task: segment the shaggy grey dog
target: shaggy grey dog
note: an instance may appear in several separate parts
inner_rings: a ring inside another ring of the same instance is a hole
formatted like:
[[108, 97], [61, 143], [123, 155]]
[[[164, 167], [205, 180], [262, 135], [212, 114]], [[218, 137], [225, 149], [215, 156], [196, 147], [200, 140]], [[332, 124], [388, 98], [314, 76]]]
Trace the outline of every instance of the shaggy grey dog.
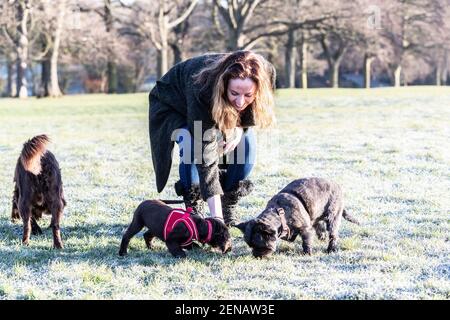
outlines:
[[329, 233], [329, 242], [327, 252], [329, 253], [337, 250], [338, 232], [342, 217], [351, 222], [359, 224], [344, 208], [342, 191], [338, 184], [321, 178], [305, 178], [292, 181], [269, 201], [265, 209], [257, 218], [236, 225], [244, 234], [244, 240], [250, 246], [255, 257], [263, 257], [275, 252], [278, 239], [293, 241], [300, 233], [304, 254], [311, 254], [311, 249], [313, 230], [314, 228], [319, 239], [324, 240]]

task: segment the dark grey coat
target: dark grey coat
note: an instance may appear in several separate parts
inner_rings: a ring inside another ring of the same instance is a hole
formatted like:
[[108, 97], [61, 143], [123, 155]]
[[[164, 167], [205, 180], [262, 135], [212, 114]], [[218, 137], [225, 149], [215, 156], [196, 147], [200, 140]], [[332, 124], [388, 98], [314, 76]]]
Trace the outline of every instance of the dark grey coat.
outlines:
[[[168, 179], [172, 163], [172, 153], [174, 145], [171, 134], [177, 129], [187, 125], [190, 132], [194, 133], [194, 121], [202, 121], [202, 128], [203, 132], [216, 126], [211, 113], [212, 109], [211, 102], [213, 83], [201, 90], [200, 86], [194, 83], [192, 76], [200, 71], [212, 59], [218, 59], [225, 54], [209, 54], [190, 59], [175, 65], [159, 80], [151, 91], [149, 97], [149, 130], [153, 165], [156, 177], [157, 192], [163, 191]], [[214, 195], [223, 194], [219, 179], [219, 172], [218, 165], [219, 159], [216, 134], [212, 134], [200, 141], [201, 137], [194, 137], [197, 143], [202, 144], [203, 160], [197, 167], [199, 173], [201, 194], [205, 200]], [[248, 108], [241, 117], [241, 124], [244, 128], [255, 125], [252, 109]], [[275, 72], [273, 67], [273, 84], [275, 80]]]

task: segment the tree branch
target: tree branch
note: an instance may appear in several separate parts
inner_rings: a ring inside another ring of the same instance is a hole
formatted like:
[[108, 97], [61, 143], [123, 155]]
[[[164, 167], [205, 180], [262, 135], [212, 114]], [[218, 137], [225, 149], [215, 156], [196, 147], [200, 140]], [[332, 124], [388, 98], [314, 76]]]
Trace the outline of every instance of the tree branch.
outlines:
[[13, 46], [17, 45], [16, 44], [14, 40], [14, 38], [9, 31], [5, 25], [3, 25], [2, 28], [3, 34], [4, 32], [5, 37], [9, 43]]
[[220, 14], [221, 14], [225, 21], [227, 25], [231, 28], [233, 28], [233, 22], [232, 22], [227, 10], [219, 3], [221, 1], [219, 0], [214, 0], [214, 4], [213, 5], [218, 9]]
[[276, 29], [271, 31], [261, 33], [250, 39], [243, 45], [243, 48], [247, 48], [253, 45], [255, 41], [259, 40], [259, 39], [264, 37], [281, 36], [292, 30], [293, 31], [300, 29], [306, 30], [317, 29], [317, 26], [329, 17], [323, 17], [317, 19], [304, 21], [302, 22], [294, 23], [286, 21], [275, 21], [269, 24], [275, 25], [279, 24]]
[[219, 35], [223, 37], [224, 36], [224, 32], [222, 31], [219, 18], [217, 14], [217, 6], [213, 4], [212, 11], [212, 19], [213, 23], [216, 28], [217, 31]]
[[53, 42], [51, 36], [48, 32], [43, 33], [43, 34], [45, 38], [44, 44], [45, 42], [45, 47], [43, 51], [42, 51], [32, 58], [33, 61], [42, 61], [44, 58], [48, 53], [53, 45]]
[[329, 51], [328, 44], [327, 46], [325, 36], [323, 33], [320, 37], [320, 41], [319, 41], [325, 54], [329, 67], [330, 68], [332, 67], [333, 63], [333, 61], [331, 55]]
[[161, 50], [162, 48], [162, 44], [156, 39], [155, 32], [154, 28], [152, 24], [151, 23], [149, 27], [150, 31], [150, 39], [151, 41], [157, 49], [157, 50]]
[[191, 14], [199, 0], [191, 0], [191, 1], [190, 5], [182, 15], [178, 18], [172, 22], [171, 21], [168, 25], [168, 29], [171, 29], [178, 25], [188, 18], [189, 15]]
[[[246, 11], [244, 7], [242, 17], [240, 24], [242, 26], [244, 26], [249, 18], [252, 16], [255, 9], [260, 3], [260, 0], [253, 0], [250, 5], [247, 6], [247, 10]], [[248, 2], [245, 3], [248, 4]]]

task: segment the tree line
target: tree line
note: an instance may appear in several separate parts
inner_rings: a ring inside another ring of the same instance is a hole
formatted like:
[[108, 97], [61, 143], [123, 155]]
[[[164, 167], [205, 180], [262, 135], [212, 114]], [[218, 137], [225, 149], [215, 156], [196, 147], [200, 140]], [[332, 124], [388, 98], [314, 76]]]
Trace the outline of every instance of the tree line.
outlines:
[[263, 55], [276, 66], [278, 77], [277, 86], [287, 88], [316, 86], [315, 81], [322, 78], [322, 85], [336, 88], [342, 85], [342, 73], [358, 75], [364, 80], [361, 86], [369, 88], [374, 79], [383, 79], [392, 86], [415, 84], [447, 85], [449, 81], [450, 23], [450, 0], [366, 0], [344, 1], [322, 0], [0, 0], [0, 77], [0, 85], [4, 96], [24, 98], [30, 95], [55, 97], [64, 94], [74, 79], [78, 79], [86, 92], [136, 92], [151, 74], [156, 80], [173, 65], [187, 58], [207, 52], [221, 52], [239, 50], [253, 50]]

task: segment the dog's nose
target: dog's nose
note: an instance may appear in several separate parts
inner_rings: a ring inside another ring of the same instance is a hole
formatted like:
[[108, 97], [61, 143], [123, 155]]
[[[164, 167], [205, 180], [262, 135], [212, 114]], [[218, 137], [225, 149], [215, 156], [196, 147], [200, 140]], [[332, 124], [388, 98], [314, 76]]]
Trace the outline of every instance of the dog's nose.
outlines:
[[226, 243], [226, 244], [222, 249], [222, 253], [224, 254], [229, 252], [230, 250], [231, 252], [232, 247], [231, 243]]

